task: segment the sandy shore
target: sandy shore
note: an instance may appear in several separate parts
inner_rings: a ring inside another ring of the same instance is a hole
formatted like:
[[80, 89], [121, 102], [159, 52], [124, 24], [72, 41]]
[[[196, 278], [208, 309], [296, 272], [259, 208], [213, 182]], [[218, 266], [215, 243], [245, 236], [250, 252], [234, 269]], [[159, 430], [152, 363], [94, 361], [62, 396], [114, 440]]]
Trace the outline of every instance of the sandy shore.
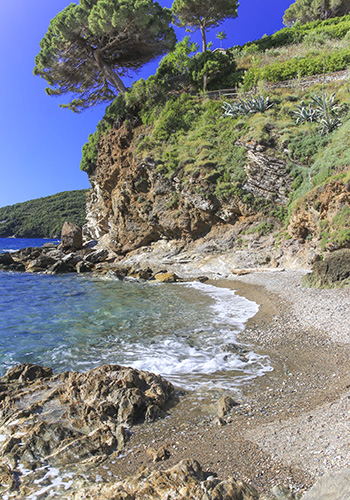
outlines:
[[[124, 457], [118, 460], [114, 473], [121, 478], [133, 473], [142, 465], [161, 468], [166, 468], [185, 458], [195, 458], [208, 470], [218, 474], [221, 479], [230, 476], [249, 482], [261, 491], [269, 491], [274, 485], [282, 483], [296, 492], [308, 489], [320, 475], [350, 466], [350, 289], [325, 291], [305, 289], [300, 286], [302, 271], [251, 273], [233, 280], [215, 281], [216, 286], [229, 287], [260, 305], [259, 313], [252, 319], [240, 336], [241, 341], [253, 344], [255, 351], [269, 356], [275, 370], [246, 385], [236, 397], [239, 403], [222, 422], [217, 416], [217, 403], [220, 393], [207, 397], [181, 396], [179, 403], [169, 410], [169, 418], [152, 424], [137, 426], [133, 429], [129, 450]], [[150, 446], [155, 449], [167, 445], [171, 457], [167, 461], [154, 464], [147, 450]]]

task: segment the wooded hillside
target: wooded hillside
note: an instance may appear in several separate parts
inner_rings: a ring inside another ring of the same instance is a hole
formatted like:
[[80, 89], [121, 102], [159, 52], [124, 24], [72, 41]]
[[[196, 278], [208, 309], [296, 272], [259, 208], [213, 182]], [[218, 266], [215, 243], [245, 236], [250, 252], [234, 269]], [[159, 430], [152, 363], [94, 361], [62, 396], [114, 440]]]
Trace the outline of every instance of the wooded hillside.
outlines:
[[0, 237], [8, 237], [12, 236], [28, 238], [56, 238], [60, 236], [61, 231], [64, 221], [68, 221], [73, 222], [81, 226], [85, 223], [86, 197], [87, 190], [77, 190], [73, 191], [62, 192], [54, 195], [0, 208]]

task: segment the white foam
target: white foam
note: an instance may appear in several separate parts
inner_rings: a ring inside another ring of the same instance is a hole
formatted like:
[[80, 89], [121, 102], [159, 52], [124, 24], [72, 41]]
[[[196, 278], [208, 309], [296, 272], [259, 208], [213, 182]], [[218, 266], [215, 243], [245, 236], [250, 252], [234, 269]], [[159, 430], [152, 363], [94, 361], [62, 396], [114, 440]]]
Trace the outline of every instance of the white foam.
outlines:
[[227, 288], [223, 288], [198, 282], [192, 282], [183, 284], [183, 285], [196, 289], [212, 297], [215, 301], [211, 307], [218, 321], [222, 321], [225, 323], [236, 327], [243, 328], [245, 323], [258, 312], [259, 308], [258, 304], [243, 297], [236, 295], [235, 291]]
[[[259, 309], [259, 305], [243, 297], [237, 296], [233, 290], [195, 282], [176, 285], [194, 288], [212, 298], [214, 302], [208, 307], [212, 311], [210, 328], [206, 329], [202, 325], [187, 336], [175, 336], [160, 338], [147, 345], [139, 343], [133, 343], [125, 354], [123, 361], [135, 368], [161, 374], [177, 385], [187, 389], [194, 389], [201, 385], [221, 387], [228, 387], [261, 375], [267, 371], [272, 370], [268, 358], [249, 351], [242, 357], [235, 353], [223, 349], [223, 345], [229, 343], [237, 343], [236, 334], [243, 329], [247, 320], [255, 315]], [[228, 372], [235, 372], [235, 381], [230, 377]]]

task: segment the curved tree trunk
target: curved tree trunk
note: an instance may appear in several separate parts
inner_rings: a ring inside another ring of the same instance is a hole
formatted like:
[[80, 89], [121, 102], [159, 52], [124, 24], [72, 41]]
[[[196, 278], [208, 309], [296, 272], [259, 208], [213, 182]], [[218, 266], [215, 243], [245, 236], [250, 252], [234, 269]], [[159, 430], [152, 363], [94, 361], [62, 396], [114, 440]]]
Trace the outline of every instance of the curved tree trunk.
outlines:
[[103, 74], [104, 76], [115, 89], [119, 92], [126, 93], [126, 88], [123, 82], [119, 76], [109, 67], [102, 61], [101, 52], [102, 52], [101, 48], [94, 51], [94, 57], [96, 62], [99, 69]]

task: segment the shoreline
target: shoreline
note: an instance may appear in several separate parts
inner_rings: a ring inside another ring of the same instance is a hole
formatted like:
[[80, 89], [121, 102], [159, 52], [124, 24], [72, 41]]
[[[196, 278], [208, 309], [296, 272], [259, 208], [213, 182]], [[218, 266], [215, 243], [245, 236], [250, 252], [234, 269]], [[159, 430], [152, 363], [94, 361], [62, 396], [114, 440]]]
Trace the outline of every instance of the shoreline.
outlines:
[[[257, 273], [231, 279], [209, 280], [210, 284], [235, 290], [240, 295], [259, 304], [259, 312], [249, 320], [245, 328], [238, 336], [238, 340], [252, 344], [254, 350], [269, 356], [275, 370], [257, 378], [242, 387], [237, 405], [223, 422], [217, 416], [217, 403], [221, 393], [212, 401], [199, 401], [200, 411], [194, 409], [193, 396], [183, 396], [168, 418], [143, 428], [136, 427], [130, 445], [139, 451], [137, 455], [118, 460], [118, 475], [122, 478], [134, 473], [143, 466], [165, 469], [186, 458], [197, 459], [208, 472], [215, 472], [221, 480], [232, 476], [249, 483], [265, 494], [278, 484], [283, 484], [296, 493], [308, 490], [320, 476], [347, 467], [350, 462], [349, 421], [350, 400], [349, 345], [350, 332], [345, 316], [335, 319], [326, 306], [330, 294], [333, 302], [345, 307], [350, 303], [350, 290], [322, 290], [302, 289], [298, 284], [304, 271], [287, 271], [283, 273]], [[147, 453], [149, 445], [155, 449], [166, 445], [171, 457], [163, 464], [154, 466]], [[334, 336], [325, 334], [324, 327], [327, 322], [336, 323]], [[302, 312], [298, 318], [298, 304], [292, 307], [293, 300], [298, 300], [303, 296]], [[316, 308], [317, 313], [323, 307], [323, 317], [313, 318], [306, 316]], [[338, 333], [345, 325], [346, 329], [343, 339], [339, 339]]]
[[[143, 467], [156, 470], [165, 470], [186, 459], [196, 459], [207, 473], [216, 475], [221, 481], [231, 477], [251, 484], [261, 493], [268, 493], [275, 485], [282, 484], [295, 493], [301, 494], [310, 488], [321, 475], [343, 469], [350, 463], [350, 445], [348, 438], [350, 427], [350, 375], [349, 370], [350, 348], [350, 332], [348, 320], [350, 289], [324, 290], [304, 289], [299, 284], [304, 271], [290, 270], [282, 272], [268, 271], [225, 279], [209, 280], [208, 284], [235, 290], [237, 294], [259, 304], [259, 311], [250, 319], [237, 337], [238, 342], [251, 345], [254, 351], [270, 358], [274, 370], [243, 384], [238, 391], [221, 389], [207, 394], [179, 391], [177, 399], [170, 404], [166, 418], [133, 426], [128, 444], [120, 456], [116, 453], [96, 464], [89, 471], [89, 482], [102, 481], [109, 485], [133, 475]], [[219, 409], [220, 398], [229, 395], [239, 403], [221, 417]], [[72, 487], [75, 491], [85, 485], [82, 481], [84, 465], [77, 463], [74, 470], [78, 478]], [[151, 450], [160, 450], [163, 446], [168, 452], [164, 461], [154, 462]]]

